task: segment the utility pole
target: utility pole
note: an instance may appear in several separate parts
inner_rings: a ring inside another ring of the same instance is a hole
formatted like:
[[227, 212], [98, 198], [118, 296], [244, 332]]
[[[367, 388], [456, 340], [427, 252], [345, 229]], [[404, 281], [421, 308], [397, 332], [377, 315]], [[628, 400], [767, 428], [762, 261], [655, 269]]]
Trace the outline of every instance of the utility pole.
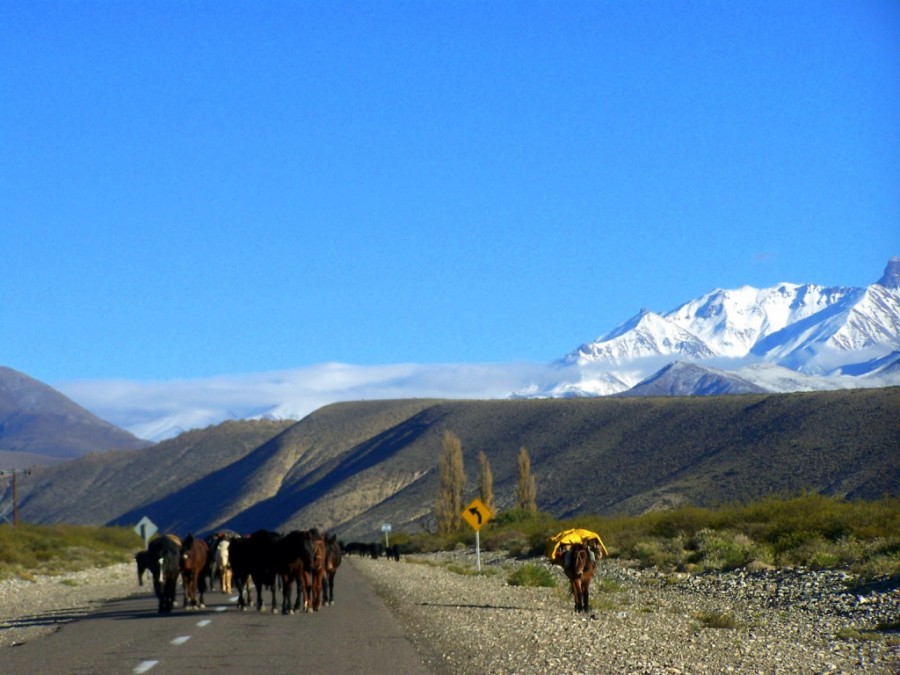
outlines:
[[[0, 476], [4, 476], [11, 473], [12, 479], [13, 516], [13, 525], [14, 527], [18, 525], [18, 511], [17, 488], [17, 474], [19, 473], [15, 468], [10, 471], [0, 471]], [[20, 472], [24, 475], [31, 475], [31, 470], [25, 470]]]

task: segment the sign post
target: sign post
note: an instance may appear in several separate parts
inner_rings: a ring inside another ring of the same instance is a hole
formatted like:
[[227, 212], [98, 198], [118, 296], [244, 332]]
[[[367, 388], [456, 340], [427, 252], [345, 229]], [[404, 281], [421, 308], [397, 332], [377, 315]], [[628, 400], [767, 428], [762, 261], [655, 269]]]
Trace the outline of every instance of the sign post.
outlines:
[[158, 528], [147, 516], [144, 516], [135, 527], [134, 530], [143, 540], [145, 549], [147, 548], [151, 537], [157, 532]]
[[[18, 525], [18, 508], [17, 485], [17, 474], [30, 475], [32, 470], [27, 470], [21, 471], [13, 468], [9, 473], [11, 473], [12, 479], [13, 520], [12, 524], [14, 527]], [[7, 471], [0, 471], [0, 476], [6, 475]]]
[[481, 569], [480, 550], [480, 539], [479, 532], [482, 526], [486, 524], [495, 514], [484, 504], [480, 498], [476, 497], [462, 512], [461, 515], [466, 522], [475, 530], [476, 540], [476, 564], [477, 570], [480, 574]]
[[385, 549], [389, 549], [390, 545], [389, 544], [389, 534], [392, 528], [390, 524], [386, 523], [381, 525], [381, 529], [385, 536]]

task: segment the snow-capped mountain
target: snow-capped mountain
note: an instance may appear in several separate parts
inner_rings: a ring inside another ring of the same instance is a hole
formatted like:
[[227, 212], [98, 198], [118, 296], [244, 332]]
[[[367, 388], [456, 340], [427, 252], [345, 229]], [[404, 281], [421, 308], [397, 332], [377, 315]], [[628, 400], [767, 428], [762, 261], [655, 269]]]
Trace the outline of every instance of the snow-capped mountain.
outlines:
[[617, 396], [672, 396], [750, 393], [763, 393], [769, 390], [737, 374], [717, 369], [701, 367], [693, 363], [677, 361], [668, 365], [650, 377]]
[[634, 359], [663, 354], [672, 354], [692, 358], [708, 358], [717, 354], [701, 339], [676, 323], [645, 308], [637, 316], [596, 341], [582, 346], [575, 352], [566, 357], [566, 361], [581, 364], [600, 361], [621, 364]]
[[[891, 258], [880, 280], [865, 288], [825, 287], [813, 284], [782, 283], [762, 290], [747, 286], [731, 290], [716, 289], [661, 315], [645, 309], [624, 324], [573, 351], [560, 361], [562, 380], [539, 391], [520, 392], [533, 396], [610, 395], [638, 386], [634, 393], [704, 394], [748, 391], [747, 385], [766, 391], [791, 391], [900, 384], [900, 257]], [[673, 361], [682, 364], [672, 371]]]

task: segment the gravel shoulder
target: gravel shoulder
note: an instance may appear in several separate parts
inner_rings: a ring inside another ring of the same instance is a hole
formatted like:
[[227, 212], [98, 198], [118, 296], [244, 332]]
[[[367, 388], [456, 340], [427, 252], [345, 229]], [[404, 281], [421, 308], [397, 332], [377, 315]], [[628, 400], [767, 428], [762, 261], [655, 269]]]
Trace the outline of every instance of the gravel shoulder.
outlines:
[[[576, 615], [560, 570], [558, 589], [512, 587], [506, 583], [509, 567], [516, 563], [503, 556], [482, 554], [483, 576], [468, 576], [449, 571], [444, 562], [474, 566], [473, 553], [408, 556], [403, 562], [352, 558], [351, 563], [372, 581], [379, 593], [401, 618], [411, 639], [422, 647], [423, 656], [440, 654], [433, 666], [439, 672], [459, 674], [506, 673], [579, 673], [594, 672], [655, 674], [700, 673], [868, 673], [896, 675], [900, 670], [900, 634], [877, 632], [868, 639], [845, 639], [837, 636], [840, 630], [869, 630], [881, 623], [900, 620], [900, 589], [889, 584], [856, 594], [847, 590], [844, 573], [789, 570], [769, 572], [671, 576], [632, 569], [617, 560], [604, 560], [592, 585], [592, 615]], [[732, 617], [735, 627], [710, 628], [704, 620], [717, 616]]]
[[60, 625], [86, 614], [99, 605], [106, 601], [148, 591], [152, 592], [152, 588], [138, 586], [134, 563], [123, 563], [108, 567], [92, 569], [55, 576], [36, 576], [34, 580], [9, 579], [0, 581], [0, 650], [35, 639], [56, 631]]
[[[550, 567], [559, 577], [559, 588], [527, 588], [507, 585], [508, 571], [523, 563], [495, 553], [482, 553], [483, 574], [476, 576], [449, 571], [447, 563], [474, 568], [473, 551], [409, 556], [398, 562], [345, 557], [345, 561], [367, 577], [401, 622], [422, 656], [435, 672], [463, 675], [493, 673], [576, 673], [597, 672], [646, 674], [711, 673], [864, 673], [896, 675], [900, 670], [900, 633], [868, 630], [900, 620], [900, 589], [895, 581], [864, 588], [848, 588], [843, 572], [784, 571], [676, 576], [633, 569], [619, 560], [603, 560], [592, 585], [592, 615], [576, 615], [558, 568]], [[47, 635], [105, 601], [151, 590], [137, 585], [133, 563], [57, 576], [0, 582], [0, 650]], [[732, 618], [734, 627], [710, 628], [704, 620], [718, 615]], [[854, 630], [867, 639], [839, 637]], [[340, 571], [336, 591], [340, 598]]]

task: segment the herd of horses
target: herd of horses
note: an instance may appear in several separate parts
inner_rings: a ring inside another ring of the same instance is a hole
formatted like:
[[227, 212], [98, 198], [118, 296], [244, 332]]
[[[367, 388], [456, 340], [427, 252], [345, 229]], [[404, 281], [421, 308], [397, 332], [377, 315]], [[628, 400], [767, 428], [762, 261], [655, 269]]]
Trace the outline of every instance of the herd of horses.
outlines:
[[[142, 584], [144, 571], [150, 571], [160, 613], [171, 612], [176, 603], [178, 580], [182, 580], [185, 609], [204, 608], [204, 594], [218, 579], [222, 592], [237, 591], [237, 607], [242, 610], [252, 606], [255, 589], [257, 611], [262, 611], [264, 591], [271, 592], [271, 610], [277, 612], [277, 589], [282, 591], [281, 613], [318, 611], [323, 604], [333, 604], [335, 575], [341, 563], [343, 553], [399, 559], [399, 548], [370, 544], [352, 543], [343, 548], [336, 535], [321, 534], [314, 529], [292, 531], [284, 534], [261, 529], [246, 537], [230, 532], [220, 532], [203, 539], [189, 535], [183, 540], [172, 534], [157, 537], [150, 542], [147, 549], [137, 554], [138, 581]], [[554, 552], [551, 562], [562, 567], [569, 581], [577, 612], [590, 612], [589, 587], [601, 552], [585, 544], [570, 544]]]
[[182, 581], [185, 610], [205, 607], [204, 595], [218, 581], [223, 592], [237, 591], [237, 607], [242, 610], [252, 606], [255, 592], [257, 610], [262, 611], [264, 593], [268, 589], [271, 593], [271, 609], [277, 611], [277, 589], [282, 591], [281, 612], [287, 614], [303, 611], [318, 611], [323, 604], [334, 604], [334, 579], [342, 558], [342, 551], [336, 535], [321, 534], [313, 530], [293, 530], [285, 535], [263, 529], [245, 537], [232, 532], [220, 532], [203, 539], [189, 534], [184, 540], [172, 534], [157, 537], [150, 541], [148, 547], [135, 556], [138, 572], [138, 581], [142, 584], [144, 571], [150, 572], [160, 613], [171, 612], [175, 606], [178, 581]]

